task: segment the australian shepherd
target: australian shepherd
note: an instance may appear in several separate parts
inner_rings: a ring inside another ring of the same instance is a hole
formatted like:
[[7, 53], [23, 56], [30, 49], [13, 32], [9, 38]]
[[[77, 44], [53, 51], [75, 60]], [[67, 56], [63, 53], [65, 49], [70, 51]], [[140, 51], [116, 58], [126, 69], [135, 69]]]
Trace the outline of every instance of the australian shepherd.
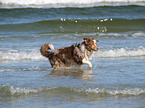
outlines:
[[74, 65], [81, 65], [86, 64], [90, 67], [88, 68], [92, 68], [92, 64], [91, 63], [89, 60], [91, 57], [93, 53], [93, 51], [97, 51], [99, 48], [98, 49], [97, 44], [98, 40], [97, 39], [89, 38], [84, 38], [84, 40], [79, 43], [74, 44], [68, 47], [60, 48], [61, 49], [52, 50], [54, 49], [53, 45], [48, 43], [43, 45], [40, 50], [41, 54], [49, 59], [51, 66], [55, 69], [63, 68]]

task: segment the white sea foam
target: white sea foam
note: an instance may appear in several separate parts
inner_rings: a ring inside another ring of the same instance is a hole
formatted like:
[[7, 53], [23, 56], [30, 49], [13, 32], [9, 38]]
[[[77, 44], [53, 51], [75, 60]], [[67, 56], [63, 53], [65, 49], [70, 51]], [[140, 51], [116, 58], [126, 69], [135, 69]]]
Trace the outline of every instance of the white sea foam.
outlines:
[[128, 57], [136, 57], [145, 56], [145, 48], [141, 46], [139, 48], [133, 49], [124, 48], [112, 49], [106, 50], [108, 49], [104, 50], [99, 50], [96, 54], [95, 52], [95, 56], [97, 56], [99, 58], [113, 58]]
[[85, 91], [85, 92], [98, 94], [99, 93], [107, 93], [111, 95], [120, 95], [118, 94], [127, 95], [139, 95], [145, 93], [145, 89], [136, 88], [130, 89], [125, 88], [127, 89], [101, 89], [99, 88], [93, 89], [90, 88], [85, 90], [79, 90], [81, 91]]
[[0, 0], [0, 3], [5, 4], [13, 4], [17, 5], [30, 6], [48, 5], [56, 7], [59, 6], [71, 7], [72, 6], [91, 6], [104, 5], [108, 5], [113, 4], [111, 5], [127, 4], [131, 3], [133, 4], [137, 3], [138, 4], [143, 5], [143, 4], [145, 0]]
[[18, 87], [8, 86], [10, 85], [6, 86], [8, 85], [2, 85], [4, 86], [0, 88], [0, 92], [3, 94], [15, 96], [28, 95], [33, 93], [37, 93], [45, 91], [48, 91], [56, 88], [58, 87], [53, 86], [55, 87], [51, 87], [45, 88], [46, 87], [42, 88], [24, 88]]
[[12, 95], [17, 94], [23, 94], [28, 95], [30, 93], [37, 93], [39, 91], [35, 89], [22, 88], [16, 87], [18, 88], [10, 87], [10, 91]]
[[[145, 55], [145, 47], [140, 46], [139, 48], [132, 49], [126, 48], [110, 49], [101, 50], [101, 49], [97, 51], [94, 55], [94, 57], [101, 58], [118, 58], [122, 57], [120, 58], [125, 57], [144, 57]], [[14, 50], [16, 51], [9, 50], [11, 51], [0, 51], [0, 59], [1, 57], [0, 61], [18, 61], [33, 60], [46, 60], [48, 59], [44, 57], [40, 54], [39, 50], [31, 51], [20, 51]]]
[[71, 92], [75, 92], [74, 91], [79, 93], [79, 92], [87, 94], [91, 93], [98, 94], [103, 94], [104, 97], [105, 94], [116, 95], [130, 95], [135, 96], [143, 94], [145, 94], [145, 89], [139, 88], [130, 88], [118, 89], [102, 88], [94, 88], [80, 89], [76, 88], [62, 87], [57, 86], [51, 87], [34, 88], [24, 88], [9, 86], [5, 86], [5, 85], [1, 88], [0, 89], [1, 93], [4, 94], [16, 96], [27, 95], [35, 93], [44, 92], [50, 92], [48, 91], [53, 90], [55, 93], [55, 90], [69, 89]]
[[22, 88], [18, 87], [8, 86], [4, 85], [1, 89], [0, 87], [0, 92], [5, 95], [16, 95], [14, 96], [23, 95], [27, 95], [31, 93], [35, 93], [39, 92], [39, 88], [38, 90], [36, 89], [26, 88]]
[[141, 32], [135, 32], [137, 33], [133, 33], [132, 36], [135, 37], [145, 37], [145, 33]]
[[14, 51], [10, 50], [11, 51], [1, 51], [0, 53], [0, 57], [1, 57], [0, 61], [14, 61], [29, 60], [45, 60], [45, 58], [40, 54], [39, 50], [37, 51], [16, 51], [18, 50]]
[[145, 33], [143, 32], [127, 32], [125, 33], [101, 33], [98, 34], [96, 33], [90, 35], [98, 35], [100, 37], [145, 37]]

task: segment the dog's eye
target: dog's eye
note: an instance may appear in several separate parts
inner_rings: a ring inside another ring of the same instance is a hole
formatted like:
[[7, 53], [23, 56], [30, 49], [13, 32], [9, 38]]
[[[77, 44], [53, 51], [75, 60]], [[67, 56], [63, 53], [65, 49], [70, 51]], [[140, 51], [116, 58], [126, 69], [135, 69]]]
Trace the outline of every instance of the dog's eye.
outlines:
[[97, 41], [95, 40], [93, 40], [93, 44], [96, 45], [97, 43]]

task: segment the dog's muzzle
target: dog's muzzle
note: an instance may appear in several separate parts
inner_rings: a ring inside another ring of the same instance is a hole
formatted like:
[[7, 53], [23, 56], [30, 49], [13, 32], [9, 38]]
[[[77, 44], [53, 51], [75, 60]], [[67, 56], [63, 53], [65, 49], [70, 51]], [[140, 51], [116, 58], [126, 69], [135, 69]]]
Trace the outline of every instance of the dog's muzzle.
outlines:
[[96, 51], [100, 49], [96, 46], [92, 46], [92, 50]]

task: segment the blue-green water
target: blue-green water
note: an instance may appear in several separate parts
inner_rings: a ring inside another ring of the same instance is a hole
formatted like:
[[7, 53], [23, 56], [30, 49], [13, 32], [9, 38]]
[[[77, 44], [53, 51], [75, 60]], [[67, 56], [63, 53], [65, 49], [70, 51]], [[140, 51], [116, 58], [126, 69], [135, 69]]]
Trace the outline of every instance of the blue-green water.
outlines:
[[[107, 108], [145, 108], [145, 0], [136, 0], [133, 2], [129, 0], [129, 2], [124, 1], [112, 2], [108, 0], [100, 2], [94, 1], [83, 0], [69, 1], [47, 1], [40, 0], [39, 2], [33, 1], [26, 2], [23, 0], [18, 1], [12, 0], [10, 1], [6, 0], [4, 1], [0, 1], [0, 108], [27, 108], [31, 107], [40, 108], [51, 107], [58, 108], [62, 107]], [[42, 56], [39, 51], [40, 48], [43, 44], [48, 42], [54, 45], [55, 49], [81, 42], [84, 37], [91, 37], [99, 40], [98, 46], [100, 50], [96, 52], [95, 51], [91, 60], [93, 68], [89, 69], [87, 65], [83, 65], [82, 68], [69, 68], [61, 70], [53, 70], [47, 59]]]

